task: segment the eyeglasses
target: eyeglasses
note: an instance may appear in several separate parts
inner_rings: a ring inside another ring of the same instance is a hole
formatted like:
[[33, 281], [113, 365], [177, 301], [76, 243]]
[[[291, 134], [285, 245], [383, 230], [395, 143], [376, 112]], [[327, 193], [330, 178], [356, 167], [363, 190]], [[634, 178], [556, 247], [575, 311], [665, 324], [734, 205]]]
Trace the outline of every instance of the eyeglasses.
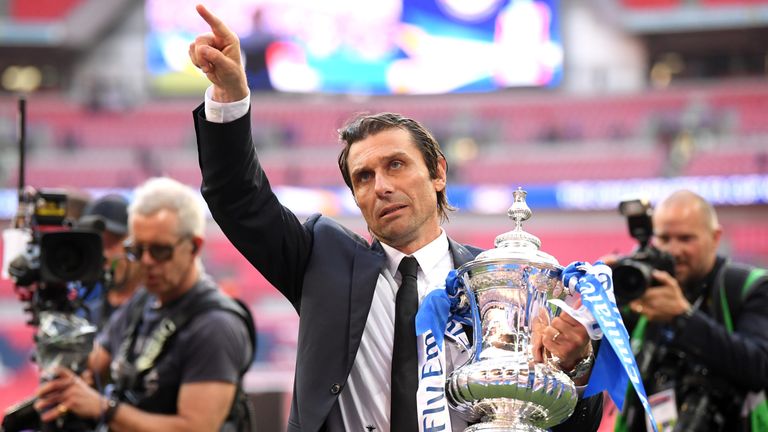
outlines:
[[125, 244], [124, 249], [126, 254], [126, 258], [130, 261], [136, 262], [141, 260], [145, 250], [147, 250], [154, 261], [161, 263], [170, 260], [173, 256], [175, 248], [181, 244], [185, 240], [189, 239], [191, 237], [186, 236], [181, 238], [174, 244], [158, 244], [154, 243], [150, 244], [130, 243]]

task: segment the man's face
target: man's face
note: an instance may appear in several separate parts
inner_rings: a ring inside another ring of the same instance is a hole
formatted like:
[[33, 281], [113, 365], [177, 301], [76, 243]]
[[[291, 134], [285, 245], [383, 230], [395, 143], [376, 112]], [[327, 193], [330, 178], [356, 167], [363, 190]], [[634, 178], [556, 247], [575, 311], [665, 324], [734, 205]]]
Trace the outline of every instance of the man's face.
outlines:
[[440, 226], [436, 193], [444, 189], [446, 184], [446, 167], [444, 159], [439, 162], [437, 179], [431, 179], [422, 155], [408, 132], [402, 129], [394, 128], [377, 133], [351, 145], [348, 157], [348, 165], [353, 188], [354, 198], [366, 221], [369, 229], [377, 239], [407, 254], [414, 252], [439, 236]]
[[[200, 239], [190, 236], [179, 237], [178, 232], [178, 217], [175, 212], [163, 209], [149, 216], [141, 215], [135, 215], [132, 220], [132, 244], [142, 246], [143, 250], [139, 260], [144, 276], [145, 287], [163, 302], [172, 300], [184, 293], [194, 281], [195, 273], [195, 261], [194, 242], [200, 242]], [[149, 250], [151, 245], [156, 245], [171, 251], [170, 257], [165, 260], [159, 260], [151, 255]]]
[[107, 265], [113, 261], [119, 259], [124, 255], [123, 244], [126, 236], [122, 235], [119, 235], [109, 231], [105, 231], [101, 233], [104, 255], [107, 261]]
[[654, 235], [654, 243], [658, 248], [671, 254], [675, 260], [675, 276], [682, 286], [686, 286], [701, 279], [709, 273], [714, 265], [719, 240], [721, 231], [710, 226], [704, 212], [695, 204], [675, 203], [659, 207], [654, 213], [653, 217]]
[[126, 277], [130, 267], [137, 268], [136, 263], [129, 263], [125, 256], [124, 243], [127, 236], [117, 234], [105, 230], [102, 234], [105, 262], [105, 270], [113, 272], [113, 288], [122, 289], [126, 282]]

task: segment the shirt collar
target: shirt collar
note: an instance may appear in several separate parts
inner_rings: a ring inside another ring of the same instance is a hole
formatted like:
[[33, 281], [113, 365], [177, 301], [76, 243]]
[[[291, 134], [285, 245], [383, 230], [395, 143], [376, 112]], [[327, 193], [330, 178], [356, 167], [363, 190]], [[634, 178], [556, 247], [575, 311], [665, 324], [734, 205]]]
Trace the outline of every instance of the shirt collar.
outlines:
[[[449, 247], [447, 236], [444, 230], [441, 227], [441, 234], [434, 240], [410, 255], [417, 259], [419, 265], [419, 269], [426, 275], [440, 262], [448, 251]], [[388, 260], [388, 267], [392, 275], [396, 275], [400, 262], [406, 255], [398, 250], [384, 243], [381, 243]]]

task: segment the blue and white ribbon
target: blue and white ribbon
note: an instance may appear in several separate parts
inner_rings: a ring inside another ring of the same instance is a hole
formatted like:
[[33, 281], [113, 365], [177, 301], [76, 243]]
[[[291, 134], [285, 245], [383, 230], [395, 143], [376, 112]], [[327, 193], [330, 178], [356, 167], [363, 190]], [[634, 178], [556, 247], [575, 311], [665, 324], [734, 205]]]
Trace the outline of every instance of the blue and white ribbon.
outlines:
[[431, 331], [439, 349], [443, 349], [444, 336], [461, 345], [463, 349], [470, 350], [466, 343], [466, 338], [457, 337], [456, 333], [462, 329], [462, 325], [472, 326], [472, 318], [469, 306], [460, 306], [460, 293], [463, 287], [463, 283], [456, 270], [451, 270], [447, 275], [444, 289], [434, 289], [426, 295], [421, 304], [415, 318], [416, 334], [421, 335]]
[[450, 414], [445, 393], [445, 385], [447, 373], [447, 353], [443, 346], [445, 337], [456, 343], [462, 351], [469, 351], [468, 339], [463, 329], [463, 324], [471, 325], [470, 311], [468, 307], [461, 307], [459, 296], [462, 286], [455, 270], [451, 270], [446, 279], [445, 287], [437, 287], [428, 293], [423, 300], [415, 318], [416, 326], [416, 334], [423, 337], [418, 357], [419, 363], [417, 399], [419, 431], [424, 432], [452, 431]]
[[[591, 337], [602, 332], [602, 336], [609, 344], [601, 343], [584, 396], [588, 397], [607, 390], [617, 407], [622, 410], [627, 385], [630, 380], [651, 422], [654, 431], [658, 431], [650, 407], [635, 358], [632, 352], [628, 334], [615, 301], [611, 269], [599, 260], [594, 266], [584, 262], [573, 262], [564, 269], [562, 277], [563, 284], [572, 291], [580, 294], [583, 308], [589, 311], [600, 332], [595, 331], [593, 323], [589, 320], [589, 326], [585, 325]], [[564, 309], [570, 315], [580, 313], [569, 307]], [[551, 303], [558, 304], [557, 300]]]

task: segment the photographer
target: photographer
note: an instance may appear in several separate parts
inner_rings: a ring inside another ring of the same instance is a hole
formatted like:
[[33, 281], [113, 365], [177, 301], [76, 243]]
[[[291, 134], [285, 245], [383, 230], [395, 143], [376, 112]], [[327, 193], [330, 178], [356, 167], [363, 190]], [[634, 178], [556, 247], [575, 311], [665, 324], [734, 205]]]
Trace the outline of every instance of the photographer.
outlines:
[[85, 316], [88, 320], [99, 328], [103, 328], [113, 312], [129, 300], [140, 284], [140, 264], [126, 260], [123, 244], [128, 235], [128, 201], [119, 194], [108, 194], [88, 204], [82, 216], [78, 221], [78, 226], [85, 227], [98, 230], [101, 234], [105, 263], [105, 270], [109, 276], [108, 280], [97, 285], [84, 300]]
[[[746, 415], [753, 406], [749, 393], [759, 393], [768, 386], [768, 280], [760, 270], [731, 262], [725, 257], [716, 254], [722, 231], [713, 207], [700, 196], [685, 189], [674, 193], [658, 205], [653, 215], [653, 243], [661, 252], [670, 254], [674, 260], [674, 275], [657, 269], [653, 269], [651, 286], [624, 308], [624, 318], [632, 337], [641, 373], [657, 422], [674, 427], [673, 431], [750, 431], [750, 425]], [[637, 398], [630, 393], [621, 416], [617, 419], [616, 430], [646, 431], [645, 415]], [[621, 288], [615, 274], [617, 297]]]
[[136, 191], [134, 201], [129, 208], [130, 241], [125, 247], [126, 255], [141, 266], [144, 290], [138, 291], [124, 307], [115, 312], [99, 338], [88, 362], [92, 372], [101, 376], [109, 372], [115, 387], [111, 397], [103, 397], [70, 370], [61, 367], [53, 372], [53, 379], [41, 385], [35, 406], [44, 422], [52, 422], [70, 415], [92, 420], [112, 430], [177, 431], [249, 430], [247, 408], [240, 383], [252, 360], [255, 344], [253, 321], [246, 307], [222, 294], [215, 283], [204, 274], [199, 256], [203, 241], [205, 219], [197, 198], [191, 189], [171, 179], [151, 179]]

